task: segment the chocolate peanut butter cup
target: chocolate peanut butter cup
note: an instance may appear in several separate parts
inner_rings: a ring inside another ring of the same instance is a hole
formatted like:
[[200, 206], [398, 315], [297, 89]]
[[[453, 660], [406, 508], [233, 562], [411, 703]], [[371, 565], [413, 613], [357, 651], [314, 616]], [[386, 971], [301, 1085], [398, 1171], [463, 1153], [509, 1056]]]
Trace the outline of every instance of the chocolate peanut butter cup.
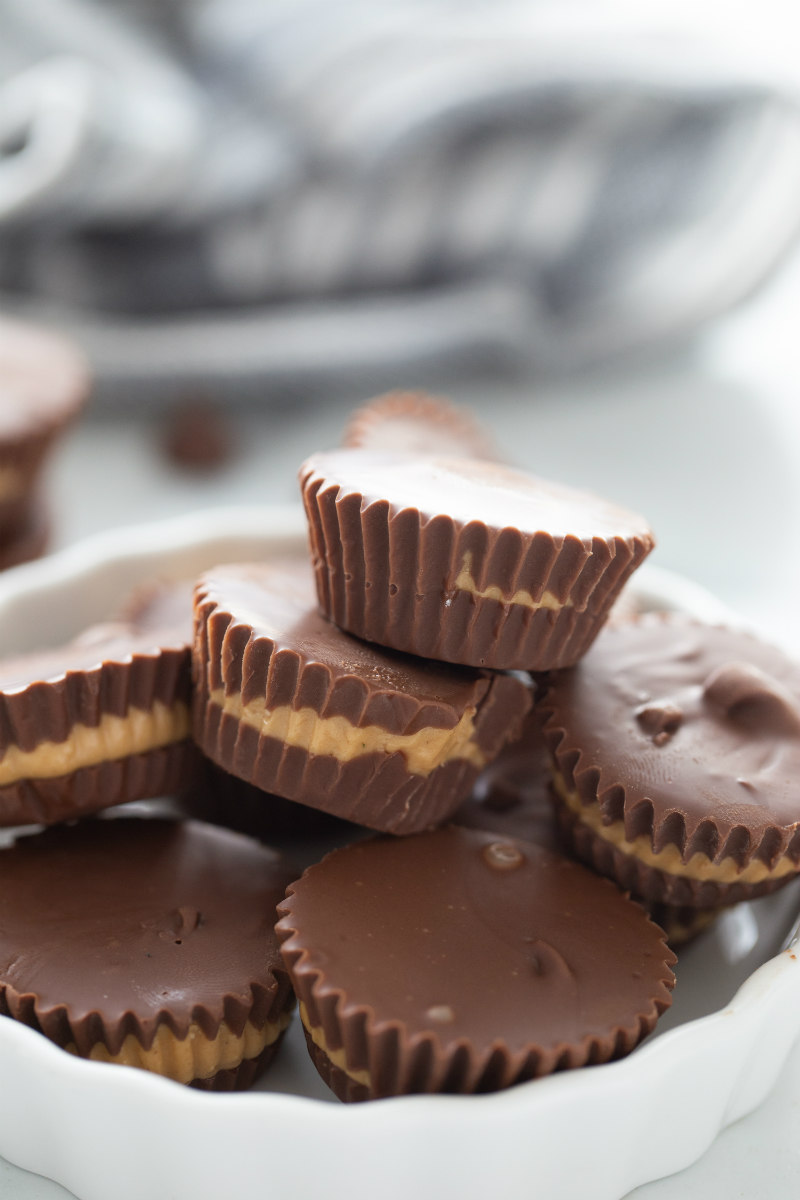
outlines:
[[190, 616], [162, 628], [120, 622], [94, 626], [67, 645], [0, 662], [0, 825], [58, 822], [128, 801], [177, 792], [190, 782], [198, 754], [190, 737], [191, 654], [189, 644]]
[[19, 534], [26, 524], [31, 500], [45, 462], [57, 438], [83, 407], [89, 391], [89, 374], [86, 362], [78, 349], [60, 336], [8, 318], [0, 318], [0, 536], [7, 538]]
[[562, 827], [579, 856], [647, 900], [706, 907], [727, 904], [775, 890], [800, 872], [800, 668], [779, 651], [742, 632], [704, 625], [683, 615], [651, 615], [605, 630], [585, 658], [572, 670], [551, 676], [541, 703], [545, 735], [555, 761], [554, 785], [559, 798]]
[[407, 839], [371, 839], [331, 853], [289, 888], [276, 929], [297, 997], [311, 1055], [321, 1074], [341, 1099], [356, 1100], [422, 1092], [473, 1093], [491, 1091], [566, 1068], [607, 1061], [631, 1051], [669, 1004], [674, 956], [664, 943], [662, 931], [612, 884], [575, 863], [534, 844], [476, 830], [451, 826]]
[[342, 441], [343, 446], [420, 455], [440, 454], [491, 460], [497, 460], [491, 436], [472, 415], [441, 397], [435, 397], [420, 391], [403, 391], [397, 390], [376, 398], [352, 414], [346, 427]]
[[269, 1062], [288, 1023], [293, 999], [274, 934], [275, 908], [293, 874], [279, 856], [247, 838], [199, 823], [144, 818], [93, 819], [23, 837], [0, 852], [0, 1012], [38, 1030], [58, 1045], [82, 1057], [143, 1068], [198, 1087], [222, 1090], [247, 1086]]
[[[574, 841], [570, 835], [561, 831], [552, 783], [552, 759], [541, 731], [539, 712], [533, 711], [526, 719], [519, 739], [503, 749], [494, 762], [484, 770], [476, 782], [471, 795], [452, 818], [453, 823], [492, 832], [499, 835], [531, 841], [547, 849], [572, 857]], [[673, 947], [684, 946], [709, 927], [723, 909], [707, 908], [652, 902], [632, 896], [644, 907], [651, 919], [665, 931], [669, 945]]]
[[530, 687], [518, 677], [427, 662], [383, 650], [348, 636], [321, 616], [316, 607], [311, 569], [302, 561], [218, 567], [200, 578], [195, 597], [195, 635], [193, 655], [193, 733], [204, 754], [226, 770], [264, 790], [382, 831], [407, 834], [447, 820], [467, 795], [478, 773], [514, 735], [530, 705]]
[[596, 636], [621, 588], [655, 543], [643, 519], [588, 494], [543, 481], [503, 465], [478, 460], [396, 455], [357, 448], [314, 454], [300, 472], [320, 608], [332, 621], [356, 636], [409, 653], [464, 665], [541, 670], [570, 666], [580, 658]]

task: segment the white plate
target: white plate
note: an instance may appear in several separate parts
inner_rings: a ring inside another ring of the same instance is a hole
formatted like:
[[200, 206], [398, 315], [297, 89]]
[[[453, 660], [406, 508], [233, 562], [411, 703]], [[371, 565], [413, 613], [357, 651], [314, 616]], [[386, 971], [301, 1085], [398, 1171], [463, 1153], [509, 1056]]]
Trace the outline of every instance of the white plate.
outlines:
[[[680, 957], [674, 1003], [651, 1038], [624, 1061], [538, 1080], [495, 1095], [476, 1097], [410, 1097], [348, 1107], [333, 1101], [308, 1061], [296, 1023], [261, 1089], [238, 1095], [205, 1095], [146, 1073], [76, 1060], [17, 1022], [0, 1019], [0, 1155], [29, 1170], [52, 1177], [84, 1200], [169, 1200], [270, 1199], [424, 1200], [546, 1197], [551, 1200], [585, 1195], [588, 1171], [593, 1200], [616, 1200], [635, 1186], [681, 1169], [701, 1155], [721, 1128], [755, 1108], [768, 1092], [800, 1027], [800, 969], [793, 949], [780, 952], [800, 904], [797, 887], [793, 884], [773, 896], [732, 910]], [[295, 509], [230, 509], [105, 534], [0, 578], [0, 655], [58, 642], [111, 612], [135, 585], [152, 576], [182, 578], [216, 562], [256, 558], [288, 548], [304, 537], [302, 517]], [[664, 571], [641, 571], [642, 591], [651, 606], [685, 607], [708, 620], [725, 619], [726, 613], [705, 591]]]

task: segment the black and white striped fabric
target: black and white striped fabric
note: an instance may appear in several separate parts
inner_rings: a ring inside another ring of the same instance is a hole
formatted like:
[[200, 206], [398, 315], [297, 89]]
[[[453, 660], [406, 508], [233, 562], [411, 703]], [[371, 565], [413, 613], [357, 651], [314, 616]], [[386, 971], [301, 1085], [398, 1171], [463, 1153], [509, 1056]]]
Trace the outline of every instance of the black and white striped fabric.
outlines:
[[517, 0], [0, 0], [0, 291], [6, 305], [65, 323], [80, 334], [108, 379], [149, 385], [217, 378], [230, 383], [317, 377], [382, 367], [407, 382], [418, 368], [504, 358], [557, 369], [656, 344], [689, 330], [745, 297], [784, 255], [800, 228], [800, 115], [794, 101], [734, 68], [692, 39], [666, 39], [609, 18], [604, 5]]

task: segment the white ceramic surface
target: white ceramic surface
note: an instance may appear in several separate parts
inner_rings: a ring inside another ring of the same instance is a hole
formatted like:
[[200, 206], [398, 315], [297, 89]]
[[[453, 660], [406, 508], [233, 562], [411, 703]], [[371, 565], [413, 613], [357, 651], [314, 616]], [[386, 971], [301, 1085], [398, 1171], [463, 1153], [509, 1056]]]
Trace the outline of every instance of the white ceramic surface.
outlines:
[[[778, 952], [794, 923], [800, 897], [794, 884], [772, 897], [732, 910], [681, 956], [674, 1005], [649, 1041], [621, 1062], [564, 1074], [485, 1097], [412, 1097], [347, 1108], [332, 1101], [308, 1064], [296, 1024], [262, 1089], [236, 1096], [197, 1093], [145, 1073], [76, 1060], [18, 1023], [0, 1019], [0, 1154], [12, 1162], [55, 1179], [84, 1200], [211, 1200], [230, 1195], [242, 1200], [346, 1196], [355, 1200], [440, 1200], [444, 1197], [567, 1200], [585, 1193], [588, 1172], [593, 1200], [617, 1200], [633, 1187], [693, 1163], [723, 1127], [757, 1106], [772, 1086], [800, 1026], [800, 969], [793, 949]], [[183, 577], [219, 561], [259, 557], [302, 539], [302, 521], [297, 510], [223, 510], [97, 536], [50, 559], [7, 573], [0, 581], [0, 655], [59, 640], [108, 615], [136, 584], [152, 576]], [[712, 620], [725, 614], [706, 592], [654, 569], [642, 577], [649, 603], [684, 606]]]

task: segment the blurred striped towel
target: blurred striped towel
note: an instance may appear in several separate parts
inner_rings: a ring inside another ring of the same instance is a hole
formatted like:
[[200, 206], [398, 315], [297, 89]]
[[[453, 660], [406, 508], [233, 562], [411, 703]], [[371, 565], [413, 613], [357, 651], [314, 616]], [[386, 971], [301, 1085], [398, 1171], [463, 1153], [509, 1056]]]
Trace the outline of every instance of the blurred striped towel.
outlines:
[[110, 382], [181, 387], [212, 378], [236, 386], [325, 378], [378, 368], [403, 383], [417, 370], [503, 359], [557, 369], [656, 344], [688, 331], [745, 297], [784, 255], [800, 227], [800, 119], [793, 101], [711, 57], [706, 44], [661, 38], [607, 18], [607, 6], [478, 0], [0, 0], [0, 292], [6, 305], [58, 321], [78, 332]]

